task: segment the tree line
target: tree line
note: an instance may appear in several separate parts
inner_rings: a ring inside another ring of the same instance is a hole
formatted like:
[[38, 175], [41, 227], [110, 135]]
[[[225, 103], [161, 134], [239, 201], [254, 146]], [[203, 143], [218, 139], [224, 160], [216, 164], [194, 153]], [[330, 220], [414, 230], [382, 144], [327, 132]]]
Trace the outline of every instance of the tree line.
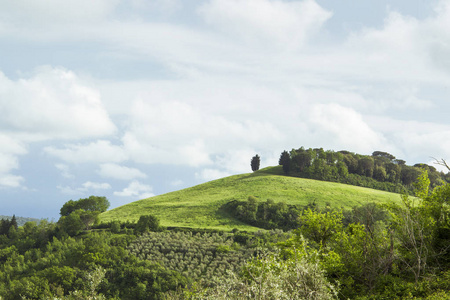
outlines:
[[425, 164], [420, 163], [413, 166], [406, 165], [405, 161], [397, 158], [388, 152], [376, 151], [370, 155], [364, 155], [358, 154], [344, 150], [336, 152], [332, 150], [325, 150], [322, 148], [312, 148], [306, 149], [302, 147], [298, 149], [293, 149], [289, 152], [285, 150], [280, 154], [279, 163], [285, 173], [290, 176], [337, 182], [366, 187], [393, 192], [401, 193], [405, 190], [412, 194], [413, 188], [413, 184], [420, 174], [422, 169], [427, 170], [432, 188], [441, 185], [450, 181], [450, 173], [445, 174], [442, 172], [437, 171], [435, 167]]

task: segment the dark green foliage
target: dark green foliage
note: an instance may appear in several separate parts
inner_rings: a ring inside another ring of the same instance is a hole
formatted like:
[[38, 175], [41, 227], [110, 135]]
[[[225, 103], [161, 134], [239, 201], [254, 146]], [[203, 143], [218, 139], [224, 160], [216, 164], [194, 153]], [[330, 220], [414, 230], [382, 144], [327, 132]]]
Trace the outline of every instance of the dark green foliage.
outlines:
[[108, 283], [104, 285], [105, 294], [111, 296], [115, 295], [122, 299], [136, 300], [155, 299], [161, 299], [162, 294], [170, 290], [175, 290], [188, 284], [187, 278], [183, 276], [178, 272], [169, 270], [165, 268], [157, 263], [136, 259], [132, 259], [128, 262], [124, 263], [107, 273], [106, 276]]
[[91, 196], [88, 198], [80, 199], [76, 201], [70, 200], [63, 205], [60, 211], [61, 216], [67, 216], [73, 212], [80, 209], [93, 212], [95, 211], [100, 212], [104, 212], [109, 208], [110, 204], [106, 197]]
[[141, 215], [136, 225], [136, 231], [142, 233], [148, 231], [157, 231], [161, 230], [160, 223], [159, 225], [159, 220], [156, 216], [150, 215], [143, 215], [142, 217]]
[[286, 174], [289, 173], [290, 170], [291, 160], [289, 153], [287, 151], [283, 151], [280, 157], [279, 161], [279, 165], [282, 165], [283, 170]]
[[234, 200], [229, 202], [221, 208], [231, 214], [238, 219], [250, 225], [267, 229], [274, 229], [279, 228], [284, 230], [297, 229], [300, 224], [299, 216], [304, 208], [294, 205], [289, 205], [283, 202], [276, 203], [269, 199], [265, 202], [258, 202], [257, 198], [250, 195], [247, 201], [240, 201]]
[[[19, 227], [16, 238], [5, 240], [0, 246], [0, 298], [5, 300], [16, 299], [51, 299], [55, 297], [59, 299], [65, 299], [71, 294], [81, 296], [66, 299], [94, 299], [92, 295], [102, 295], [107, 299], [159, 299], [163, 293], [169, 290], [175, 290], [187, 284], [187, 279], [175, 271], [171, 271], [155, 263], [141, 261], [125, 249], [136, 236], [120, 235], [114, 235], [105, 231], [90, 233], [75, 238], [66, 236], [59, 238], [53, 236], [56, 224], [42, 222], [38, 225], [29, 222], [23, 227]], [[96, 273], [99, 281], [94, 284]]]
[[81, 217], [83, 213], [86, 213], [82, 210], [77, 210], [66, 216], [62, 216], [59, 220], [58, 223], [61, 229], [61, 230], [65, 232], [71, 236], [73, 236], [77, 235], [87, 228]]
[[412, 183], [418, 178], [421, 169], [428, 170], [432, 188], [441, 185], [450, 178], [450, 172], [448, 175], [437, 172], [436, 168], [423, 164], [417, 164], [413, 166], [406, 165], [405, 161], [397, 159], [390, 153], [379, 151], [375, 151], [372, 156], [356, 154], [345, 150], [337, 152], [330, 150], [325, 151], [321, 148], [311, 149], [302, 148], [290, 150], [292, 152], [283, 151], [279, 161], [280, 165], [282, 160], [290, 163], [281, 164], [289, 166], [284, 172], [291, 176], [342, 183], [388, 191], [391, 192], [401, 193], [406, 190], [412, 195], [413, 189]]
[[10, 228], [14, 228], [16, 231], [18, 228], [18, 224], [15, 216], [14, 214], [10, 222]]
[[291, 159], [294, 171], [297, 172], [304, 172], [306, 168], [310, 167], [314, 156], [316, 155], [311, 149], [305, 150], [302, 146], [300, 149], [296, 150], [292, 150], [290, 154], [291, 155]]
[[260, 158], [258, 154], [256, 154], [253, 158], [252, 156], [251, 163], [251, 167], [252, 171], [256, 171], [259, 170], [260, 166]]
[[7, 219], [2, 219], [0, 225], [0, 235], [4, 235], [8, 234], [9, 230], [11, 226], [11, 222]]
[[374, 151], [372, 154], [373, 157], [380, 157], [386, 159], [388, 161], [392, 161], [396, 159], [397, 158], [393, 155], [389, 153], [380, 151]]
[[121, 229], [121, 226], [119, 221], [115, 221], [110, 224], [110, 228], [112, 233], [120, 233]]
[[90, 230], [92, 226], [98, 221], [98, 215], [103, 212], [106, 211], [110, 204], [106, 197], [90, 196], [90, 198], [80, 199], [76, 201], [70, 200], [64, 204], [60, 210], [61, 217], [58, 222], [60, 226], [61, 230], [72, 236], [77, 235], [84, 230]]

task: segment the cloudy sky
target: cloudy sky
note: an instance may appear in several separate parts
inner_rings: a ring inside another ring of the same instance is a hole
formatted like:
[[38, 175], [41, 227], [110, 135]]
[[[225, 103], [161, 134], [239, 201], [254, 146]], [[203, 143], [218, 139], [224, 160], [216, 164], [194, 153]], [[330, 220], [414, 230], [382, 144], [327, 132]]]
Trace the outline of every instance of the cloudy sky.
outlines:
[[0, 214], [56, 219], [63, 203], [92, 195], [107, 196], [113, 207], [229, 175], [250, 172], [250, 158], [257, 153], [261, 156], [261, 167], [276, 165], [281, 151], [303, 146], [370, 154], [376, 150], [387, 151], [411, 164], [432, 162], [431, 157], [450, 159], [450, 2], [434, 0], [297, 0], [65, 0], [0, 0]]

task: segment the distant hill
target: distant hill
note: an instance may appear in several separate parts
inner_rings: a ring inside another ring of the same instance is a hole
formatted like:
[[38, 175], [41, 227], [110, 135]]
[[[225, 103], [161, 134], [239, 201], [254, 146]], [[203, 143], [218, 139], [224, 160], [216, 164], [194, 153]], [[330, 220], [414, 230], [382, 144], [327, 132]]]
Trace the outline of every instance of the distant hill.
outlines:
[[108, 222], [116, 220], [136, 222], [141, 215], [152, 214], [159, 217], [163, 226], [175, 226], [195, 228], [205, 228], [229, 230], [236, 228], [243, 230], [256, 230], [257, 228], [244, 224], [229, 215], [219, 208], [224, 204], [232, 200], [246, 200], [250, 195], [258, 198], [263, 201], [270, 199], [276, 202], [284, 201], [288, 204], [306, 205], [315, 201], [319, 207], [324, 207], [327, 203], [333, 208], [341, 208], [348, 209], [352, 207], [371, 202], [384, 203], [393, 201], [397, 202], [401, 200], [398, 194], [377, 190], [337, 183], [283, 176], [282, 166], [264, 168], [254, 173], [236, 175], [212, 181], [189, 188], [145, 199], [133, 202], [100, 214], [100, 222]]
[[[34, 222], [39, 223], [40, 221], [40, 219], [25, 217], [20, 217], [16, 216], [16, 218], [18, 226], [22, 226], [27, 222]], [[12, 216], [8, 216], [0, 215], [0, 220], [3, 219], [11, 220]]]

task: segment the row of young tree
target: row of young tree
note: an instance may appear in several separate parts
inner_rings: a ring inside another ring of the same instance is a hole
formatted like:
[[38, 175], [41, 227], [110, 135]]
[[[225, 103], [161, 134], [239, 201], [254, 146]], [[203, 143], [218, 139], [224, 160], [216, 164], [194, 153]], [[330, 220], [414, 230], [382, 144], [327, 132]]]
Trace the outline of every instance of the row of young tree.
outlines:
[[404, 160], [398, 159], [390, 153], [379, 151], [372, 152], [372, 155], [363, 155], [350, 152], [345, 150], [336, 152], [332, 150], [324, 150], [323, 148], [307, 149], [303, 147], [297, 149], [293, 149], [289, 152], [283, 151], [279, 159], [279, 163], [287, 175], [320, 180], [331, 181], [395, 192], [400, 193], [404, 190], [412, 191], [412, 185], [421, 173], [421, 169], [427, 170], [432, 188], [450, 181], [450, 173], [445, 174], [437, 171], [435, 167], [425, 164], [416, 164], [413, 166], [406, 165]]

